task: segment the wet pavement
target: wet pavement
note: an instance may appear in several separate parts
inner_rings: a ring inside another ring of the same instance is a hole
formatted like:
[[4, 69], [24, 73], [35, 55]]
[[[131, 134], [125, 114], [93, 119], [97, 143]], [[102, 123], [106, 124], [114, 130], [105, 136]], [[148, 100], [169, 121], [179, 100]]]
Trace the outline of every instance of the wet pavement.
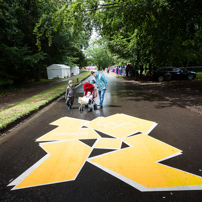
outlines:
[[[202, 163], [201, 159], [202, 149], [202, 143], [201, 139], [202, 133], [202, 119], [201, 115], [194, 113], [182, 106], [168, 100], [158, 95], [147, 92], [144, 88], [140, 88], [138, 85], [123, 81], [110, 75], [104, 74], [108, 80], [109, 88], [105, 95], [104, 105], [103, 109], [90, 112], [85, 111], [79, 112], [79, 105], [75, 99], [74, 110], [68, 110], [63, 98], [45, 108], [8, 134], [0, 139], [0, 201], [83, 201], [92, 202], [107, 201], [165, 201], [199, 201], [202, 196], [202, 189], [200, 185], [189, 190], [183, 191], [177, 188], [169, 191], [142, 191], [137, 187], [132, 186], [121, 178], [113, 175], [106, 171], [95, 166], [88, 161], [86, 161], [75, 180], [67, 181], [69, 182], [52, 183], [45, 185], [33, 187], [28, 187], [16, 190], [11, 190], [14, 186], [6, 186], [9, 184], [33, 165], [45, 156], [46, 152], [41, 148], [36, 140], [57, 127], [51, 123], [63, 117], [69, 117], [91, 121], [98, 117], [106, 117], [121, 113], [137, 118], [151, 121], [158, 124], [149, 134], [151, 141], [158, 140], [178, 149], [183, 151], [181, 155], [177, 155], [172, 158], [168, 158], [161, 162], [161, 164], [202, 177]], [[110, 149], [97, 149], [92, 156], [95, 156], [110, 151]], [[83, 96], [82, 84], [77, 89], [77, 96]], [[49, 165], [51, 170], [54, 165]], [[92, 145], [95, 142], [87, 143]], [[147, 176], [147, 172], [142, 174]], [[180, 181], [177, 177], [175, 181]], [[59, 168], [58, 173], [62, 172]], [[155, 173], [154, 178], [158, 177]], [[161, 175], [160, 169], [158, 174]], [[98, 104], [98, 97], [96, 101]]]

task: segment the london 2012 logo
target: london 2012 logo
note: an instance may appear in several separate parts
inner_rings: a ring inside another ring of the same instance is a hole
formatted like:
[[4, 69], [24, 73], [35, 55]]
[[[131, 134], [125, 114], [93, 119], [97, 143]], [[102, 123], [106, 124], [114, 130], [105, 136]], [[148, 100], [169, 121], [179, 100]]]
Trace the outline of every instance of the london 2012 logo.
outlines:
[[[76, 179], [86, 162], [90, 163], [131, 186], [141, 191], [200, 190], [202, 189], [202, 177], [165, 165], [161, 164], [162, 161], [182, 154], [182, 151], [150, 136], [149, 133], [156, 127], [157, 123], [122, 114], [117, 114], [107, 117], [99, 117], [91, 121], [64, 117], [50, 124], [59, 126], [36, 140], [40, 146], [47, 154], [41, 159], [7, 186], [14, 186], [12, 190], [22, 189], [32, 187], [45, 185], [64, 182], [69, 183]], [[104, 153], [100, 154], [93, 152], [97, 149], [103, 149]]]

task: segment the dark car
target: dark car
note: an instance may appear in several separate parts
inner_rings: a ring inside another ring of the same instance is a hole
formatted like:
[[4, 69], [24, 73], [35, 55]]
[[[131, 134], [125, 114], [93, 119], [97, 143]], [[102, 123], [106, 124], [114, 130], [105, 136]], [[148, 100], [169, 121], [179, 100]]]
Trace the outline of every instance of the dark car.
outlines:
[[175, 67], [162, 67], [154, 71], [149, 74], [150, 79], [155, 80], [159, 80], [157, 81], [162, 82], [164, 80], [169, 80], [184, 79], [193, 80], [196, 76], [196, 72], [183, 70], [180, 69]]

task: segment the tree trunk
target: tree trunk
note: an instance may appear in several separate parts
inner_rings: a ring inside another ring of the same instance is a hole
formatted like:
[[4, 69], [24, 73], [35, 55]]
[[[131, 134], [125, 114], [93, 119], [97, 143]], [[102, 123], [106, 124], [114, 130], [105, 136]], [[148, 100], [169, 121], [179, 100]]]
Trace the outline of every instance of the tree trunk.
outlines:
[[185, 69], [187, 72], [187, 69], [190, 59], [188, 59]]

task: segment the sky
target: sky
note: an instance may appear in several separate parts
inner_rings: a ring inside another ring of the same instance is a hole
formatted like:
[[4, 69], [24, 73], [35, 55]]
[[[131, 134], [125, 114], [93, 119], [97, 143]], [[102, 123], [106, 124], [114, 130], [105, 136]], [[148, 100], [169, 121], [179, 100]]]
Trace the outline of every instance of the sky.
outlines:
[[99, 34], [94, 30], [96, 29], [93, 29], [90, 40], [90, 42], [96, 39], [97, 37], [98, 39]]

